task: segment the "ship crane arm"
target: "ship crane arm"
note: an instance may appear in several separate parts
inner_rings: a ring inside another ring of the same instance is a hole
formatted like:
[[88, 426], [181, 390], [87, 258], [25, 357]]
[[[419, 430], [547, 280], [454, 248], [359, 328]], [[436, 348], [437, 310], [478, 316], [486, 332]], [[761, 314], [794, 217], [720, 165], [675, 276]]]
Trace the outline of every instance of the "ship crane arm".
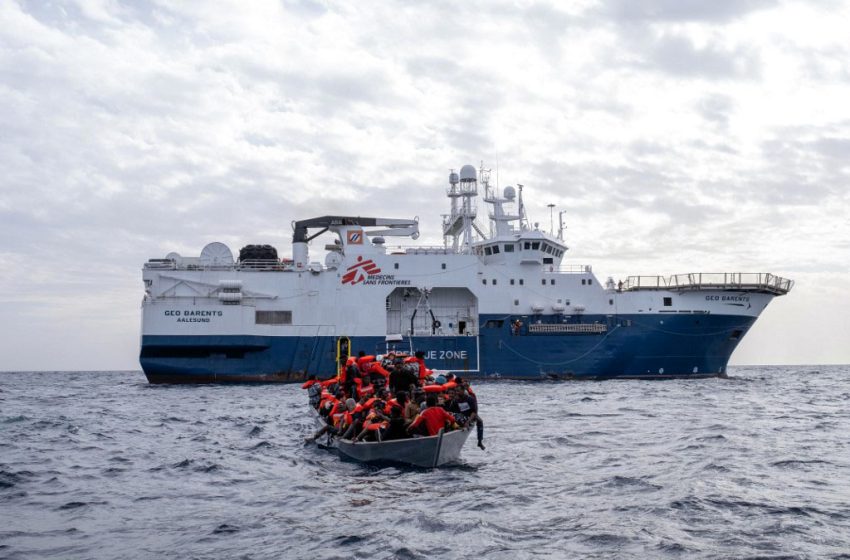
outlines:
[[[370, 227], [383, 226], [387, 229], [381, 231], [381, 235], [418, 235], [418, 220], [385, 218], [339, 216], [325, 216], [293, 222], [293, 243], [305, 243], [335, 226], [353, 226]], [[308, 236], [308, 230], [313, 228], [323, 228], [321, 232], [312, 236]], [[387, 233], [394, 230], [394, 233]]]

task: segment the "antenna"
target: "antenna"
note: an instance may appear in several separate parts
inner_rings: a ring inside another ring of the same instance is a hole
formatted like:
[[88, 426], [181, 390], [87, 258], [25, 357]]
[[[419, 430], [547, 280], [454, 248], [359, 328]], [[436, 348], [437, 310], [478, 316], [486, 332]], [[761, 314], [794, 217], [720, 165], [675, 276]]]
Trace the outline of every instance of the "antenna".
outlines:
[[551, 203], [546, 206], [550, 209], [550, 234], [554, 234], [553, 215], [553, 210], [555, 206], [555, 204]]
[[565, 211], [559, 211], [559, 228], [558, 239], [562, 241], [563, 241], [563, 232], [565, 228], [563, 219], [563, 215], [567, 212]]

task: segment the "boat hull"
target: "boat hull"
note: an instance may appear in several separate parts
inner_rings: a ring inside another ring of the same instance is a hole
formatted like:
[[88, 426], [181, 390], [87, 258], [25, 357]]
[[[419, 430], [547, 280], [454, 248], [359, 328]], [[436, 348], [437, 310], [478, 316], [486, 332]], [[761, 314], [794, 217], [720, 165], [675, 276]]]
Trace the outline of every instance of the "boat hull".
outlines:
[[[583, 322], [588, 325], [600, 325], [600, 332], [564, 334], [513, 332], [510, 327], [513, 316], [482, 317], [479, 336], [413, 337], [413, 347], [425, 352], [428, 367], [453, 371], [467, 378], [548, 379], [667, 378], [725, 376], [729, 357], [757, 318], [753, 316], [703, 314], [683, 315], [635, 315], [585, 316]], [[222, 336], [180, 335], [144, 335], [142, 339], [140, 362], [150, 383], [270, 383], [299, 381], [314, 373], [323, 378], [335, 370], [336, 336], [284, 337], [238, 335]], [[382, 336], [351, 337], [351, 349], [375, 352], [386, 344]], [[554, 318], [544, 317], [544, 321], [554, 322]], [[488, 324], [501, 325], [489, 329]]]
[[463, 446], [470, 434], [470, 430], [464, 429], [443, 433], [436, 436], [414, 438], [381, 442], [359, 442], [355, 444], [349, 441], [343, 440], [338, 441], [336, 445], [337, 451], [343, 458], [359, 462], [373, 464], [393, 463], [428, 468], [438, 467], [458, 462]]

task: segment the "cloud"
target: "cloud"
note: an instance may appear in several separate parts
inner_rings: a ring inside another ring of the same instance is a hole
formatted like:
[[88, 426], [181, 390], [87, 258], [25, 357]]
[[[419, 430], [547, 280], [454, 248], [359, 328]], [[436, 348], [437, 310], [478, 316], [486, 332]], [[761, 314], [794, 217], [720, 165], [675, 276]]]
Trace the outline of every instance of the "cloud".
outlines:
[[740, 18], [755, 11], [767, 9], [779, 5], [778, 0], [716, 0], [709, 2], [698, 0], [649, 0], [638, 2], [627, 0], [609, 0], [602, 3], [601, 13], [615, 20], [628, 23], [637, 22], [697, 22], [720, 23]]
[[[500, 187], [523, 183], [531, 219], [548, 228], [549, 201], [566, 211], [571, 258], [590, 260], [599, 273], [674, 272], [742, 266], [799, 274], [802, 283], [833, 280], [847, 271], [850, 200], [846, 187], [850, 121], [844, 31], [824, 9], [796, 2], [619, 2], [561, 4], [515, 2], [332, 4], [304, 1], [214, 5], [93, 2], [0, 3], [0, 125], [2, 129], [0, 195], [0, 307], [4, 315], [0, 351], [9, 356], [40, 328], [58, 338], [62, 329], [46, 325], [51, 314], [80, 323], [73, 344], [39, 363], [8, 362], [7, 368], [134, 368], [137, 339], [141, 263], [173, 250], [195, 256], [207, 242], [224, 241], [235, 251], [247, 243], [271, 243], [288, 255], [292, 220], [333, 213], [421, 218], [422, 243], [439, 244], [447, 170], [485, 159]], [[844, 349], [830, 349], [830, 360], [850, 360]], [[829, 322], [812, 328], [842, 330]]]

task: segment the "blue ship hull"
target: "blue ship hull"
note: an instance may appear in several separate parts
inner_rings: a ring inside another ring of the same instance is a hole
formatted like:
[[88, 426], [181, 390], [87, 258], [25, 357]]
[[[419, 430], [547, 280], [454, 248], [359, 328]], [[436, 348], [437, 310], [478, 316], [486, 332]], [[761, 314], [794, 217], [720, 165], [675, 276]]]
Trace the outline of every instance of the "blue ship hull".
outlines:
[[[412, 337], [413, 348], [426, 352], [426, 363], [433, 369], [451, 370], [467, 378], [548, 379], [664, 378], [724, 376], [729, 357], [757, 318], [708, 314], [663, 315], [638, 314], [609, 316], [584, 316], [581, 323], [603, 325], [605, 332], [581, 333], [539, 333], [525, 327], [516, 332], [511, 329], [512, 316], [481, 315], [479, 336], [446, 336]], [[200, 336], [167, 336], [145, 335], [142, 339], [140, 362], [150, 383], [213, 383], [290, 382], [304, 380], [310, 373], [325, 378], [335, 374], [336, 337]], [[353, 352], [382, 353], [386, 343], [383, 337], [350, 337]], [[557, 325], [561, 316], [540, 316], [540, 322]]]

